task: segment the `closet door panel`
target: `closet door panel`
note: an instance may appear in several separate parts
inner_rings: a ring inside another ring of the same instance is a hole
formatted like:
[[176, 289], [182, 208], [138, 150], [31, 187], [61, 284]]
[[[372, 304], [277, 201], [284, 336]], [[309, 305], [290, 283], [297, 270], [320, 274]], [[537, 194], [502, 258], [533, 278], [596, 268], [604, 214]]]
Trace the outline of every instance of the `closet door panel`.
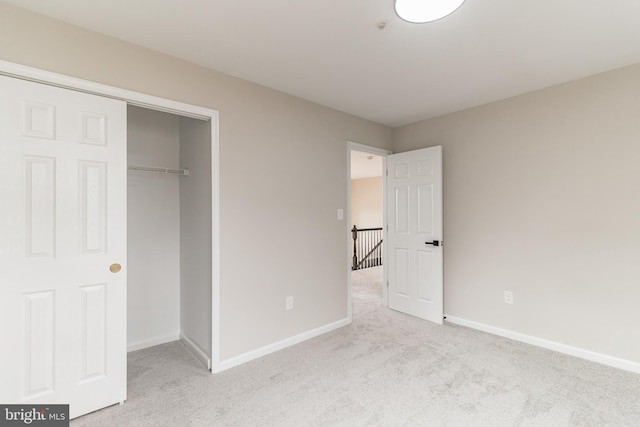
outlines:
[[0, 353], [1, 403], [70, 404], [70, 416], [74, 417], [126, 400], [126, 106], [124, 102], [7, 77], [0, 76], [0, 220], [0, 334], [4, 338]]

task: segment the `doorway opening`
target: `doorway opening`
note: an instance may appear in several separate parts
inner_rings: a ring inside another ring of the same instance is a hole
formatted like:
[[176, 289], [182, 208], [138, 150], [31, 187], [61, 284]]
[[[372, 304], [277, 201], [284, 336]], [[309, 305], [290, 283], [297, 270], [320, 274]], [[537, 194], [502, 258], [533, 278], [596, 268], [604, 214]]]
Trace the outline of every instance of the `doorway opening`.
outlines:
[[[356, 143], [347, 143], [348, 172], [348, 227], [352, 227], [352, 202], [351, 161], [361, 152], [381, 156], [383, 165], [383, 237], [384, 243], [383, 258], [382, 306], [414, 316], [439, 324], [443, 324], [443, 253], [442, 248], [443, 236], [442, 183], [442, 146], [435, 146], [393, 155], [388, 151]], [[348, 293], [348, 320], [353, 321], [353, 309], [352, 238], [349, 242]]]
[[211, 160], [210, 152], [211, 128], [207, 121], [184, 117], [174, 114], [127, 105], [127, 148], [128, 168], [127, 185], [128, 259], [127, 314], [127, 347], [129, 352], [179, 340], [194, 353], [207, 368], [212, 369], [210, 359], [212, 314], [211, 297]]
[[385, 257], [384, 244], [386, 232], [385, 174], [386, 166], [386, 156], [392, 152], [356, 143], [349, 142], [347, 146], [348, 156], [348, 180], [347, 184], [348, 192], [347, 221], [349, 241], [348, 301], [349, 319], [353, 318], [353, 299], [356, 294], [358, 298], [377, 299], [383, 306], [387, 306]]

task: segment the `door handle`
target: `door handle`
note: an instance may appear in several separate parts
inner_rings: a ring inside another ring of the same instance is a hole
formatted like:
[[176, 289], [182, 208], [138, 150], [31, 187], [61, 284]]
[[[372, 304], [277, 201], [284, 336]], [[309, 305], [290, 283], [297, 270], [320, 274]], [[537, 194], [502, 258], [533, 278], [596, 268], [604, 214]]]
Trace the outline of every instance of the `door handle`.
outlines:
[[435, 247], [440, 246], [440, 241], [436, 240], [435, 240], [431, 242], [425, 242], [425, 244], [430, 245], [437, 246]]
[[116, 273], [120, 272], [121, 268], [121, 265], [116, 263], [113, 264], [112, 263], [109, 269], [112, 273]]

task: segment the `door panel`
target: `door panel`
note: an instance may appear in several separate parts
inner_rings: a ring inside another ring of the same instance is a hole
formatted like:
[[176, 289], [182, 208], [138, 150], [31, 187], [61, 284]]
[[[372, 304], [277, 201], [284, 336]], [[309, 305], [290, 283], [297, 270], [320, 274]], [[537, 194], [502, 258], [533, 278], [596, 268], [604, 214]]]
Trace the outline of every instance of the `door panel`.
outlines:
[[433, 236], [434, 232], [434, 214], [433, 207], [434, 203], [433, 196], [434, 198], [433, 184], [417, 185], [417, 219], [418, 223], [417, 228], [417, 232], [427, 235]]
[[80, 210], [81, 214], [80, 223], [81, 243], [82, 241], [81, 252], [84, 254], [98, 254], [105, 253], [106, 211], [106, 176], [107, 164], [103, 162], [95, 162], [79, 161], [80, 179], [79, 185], [80, 189]]
[[417, 266], [418, 270], [417, 283], [418, 287], [417, 294], [418, 299], [427, 303], [433, 304], [435, 299], [434, 294], [438, 293], [433, 290], [438, 284], [434, 283], [433, 260], [434, 257], [432, 252], [424, 250], [419, 250], [417, 253]]
[[0, 401], [7, 403], [44, 404], [69, 403], [71, 418], [126, 400], [126, 268], [115, 274], [108, 270], [112, 263], [126, 264], [126, 103], [119, 101], [6, 77], [0, 76], [0, 283], [0, 336], [4, 337], [0, 351]]
[[25, 231], [27, 248], [26, 257], [46, 257], [51, 258], [55, 256], [55, 178], [54, 174], [55, 166], [55, 158], [30, 156], [25, 158], [25, 206], [26, 224]]
[[441, 324], [443, 320], [443, 259], [442, 246], [433, 246], [425, 243], [437, 240], [441, 242], [443, 237], [442, 216], [442, 152], [440, 146], [387, 156], [387, 165], [389, 172], [387, 177], [388, 241], [389, 258], [388, 273], [388, 304], [390, 308]]
[[394, 216], [395, 220], [395, 228], [394, 226], [395, 233], [409, 233], [409, 187], [405, 186], [399, 186], [394, 189], [395, 197], [393, 206], [395, 210]]
[[410, 296], [410, 282], [409, 259], [410, 254], [408, 250], [401, 248], [397, 248], [394, 250], [395, 256], [395, 285], [394, 289], [397, 296], [408, 297]]
[[24, 327], [25, 333], [24, 339], [25, 351], [25, 397], [30, 397], [53, 391], [54, 385], [54, 367], [53, 363], [55, 342], [54, 329], [54, 291], [36, 293], [24, 295], [25, 321]]

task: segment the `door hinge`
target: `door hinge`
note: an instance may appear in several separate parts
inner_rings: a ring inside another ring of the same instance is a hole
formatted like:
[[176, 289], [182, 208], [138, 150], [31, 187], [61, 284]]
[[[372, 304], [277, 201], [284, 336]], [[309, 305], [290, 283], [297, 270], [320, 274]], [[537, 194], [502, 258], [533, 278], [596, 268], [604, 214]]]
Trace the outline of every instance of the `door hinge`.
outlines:
[[389, 282], [387, 279], [387, 289], [389, 286]]
[[386, 170], [386, 175], [388, 178], [389, 174], [388, 172], [389, 172], [387, 168]]

